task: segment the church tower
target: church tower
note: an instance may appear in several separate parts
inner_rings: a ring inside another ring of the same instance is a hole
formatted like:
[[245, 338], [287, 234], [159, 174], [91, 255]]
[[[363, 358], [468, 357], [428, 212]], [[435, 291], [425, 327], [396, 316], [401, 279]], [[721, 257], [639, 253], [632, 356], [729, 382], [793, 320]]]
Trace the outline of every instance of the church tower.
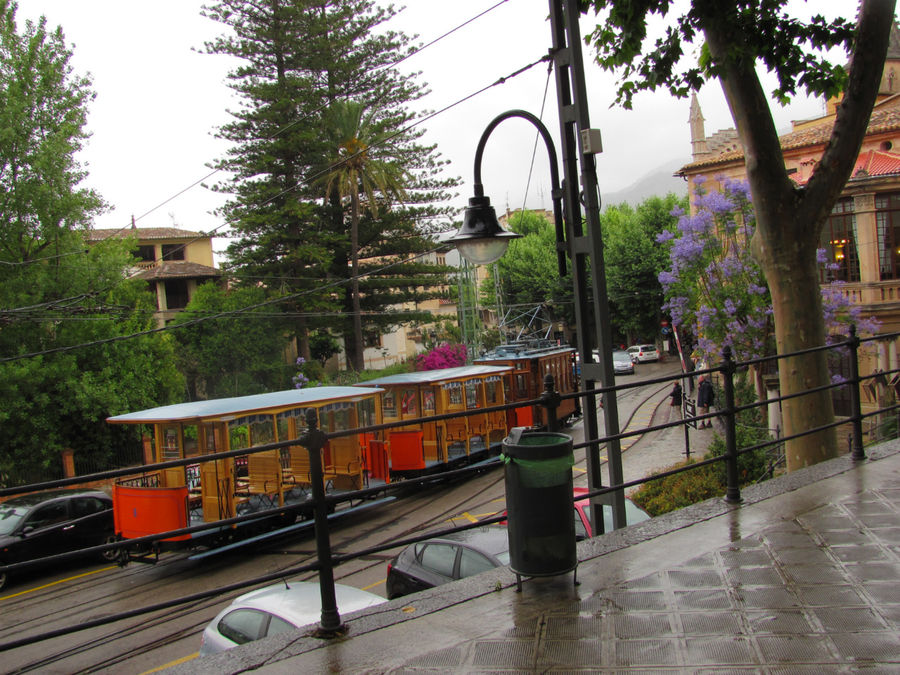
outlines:
[[693, 161], [710, 154], [705, 132], [704, 121], [696, 93], [692, 93], [689, 120], [691, 135], [692, 151]]

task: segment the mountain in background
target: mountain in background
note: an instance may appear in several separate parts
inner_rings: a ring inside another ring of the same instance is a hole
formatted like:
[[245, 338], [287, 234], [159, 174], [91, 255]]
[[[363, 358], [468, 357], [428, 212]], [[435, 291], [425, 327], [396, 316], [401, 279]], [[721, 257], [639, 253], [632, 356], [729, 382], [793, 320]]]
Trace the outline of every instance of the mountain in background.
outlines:
[[636, 206], [648, 198], [654, 196], [663, 197], [671, 192], [679, 196], [687, 195], [688, 183], [680, 177], [672, 175], [690, 161], [683, 158], [672, 160], [640, 178], [628, 187], [617, 191], [604, 193], [601, 185], [602, 210], [608, 206], [620, 204], [624, 202], [632, 206]]

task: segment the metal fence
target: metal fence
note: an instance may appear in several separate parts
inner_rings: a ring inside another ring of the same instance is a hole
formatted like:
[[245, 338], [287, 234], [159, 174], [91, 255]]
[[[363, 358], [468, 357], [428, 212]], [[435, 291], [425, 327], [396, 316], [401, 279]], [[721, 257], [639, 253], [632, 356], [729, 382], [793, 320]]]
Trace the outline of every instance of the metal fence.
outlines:
[[[847, 440], [848, 453], [855, 460], [865, 460], [864, 441], [867, 434], [872, 443], [897, 436], [899, 410], [890, 382], [900, 381], [900, 368], [875, 372], [865, 376], [859, 375], [859, 352], [862, 345], [879, 341], [895, 341], [900, 333], [883, 334], [860, 340], [851, 326], [850, 336], [831, 344], [796, 353], [735, 362], [728, 347], [723, 352], [722, 361], [714, 367], [693, 371], [692, 376], [715, 375], [723, 395], [722, 405], [706, 415], [687, 415], [677, 420], [605, 437], [586, 439], [572, 449], [601, 447], [614, 438], [623, 439], [685, 425], [694, 425], [703, 419], [718, 419], [723, 429], [726, 453], [618, 485], [605, 486], [579, 498], [594, 497], [641, 485], [649, 481], [723, 462], [727, 479], [725, 500], [739, 504], [738, 458], [743, 454], [762, 449], [769, 451], [773, 465], [778, 463], [785, 441], [845, 425], [849, 430]], [[320, 465], [317, 477], [313, 473], [314, 501], [318, 559], [313, 562], [173, 601], [132, 610], [126, 614], [103, 617], [45, 635], [36, 635], [0, 645], [0, 651], [38, 642], [45, 639], [190, 602], [250, 587], [296, 574], [318, 570], [324, 590], [334, 596], [332, 567], [348, 560], [396, 549], [417, 541], [502, 520], [505, 516], [496, 516], [469, 525], [430, 532], [357, 551], [335, 554], [330, 549], [326, 513], [336, 502], [357, 499], [369, 499], [378, 494], [433, 483], [434, 476], [360, 490], [338, 496], [325, 494]], [[739, 412], [769, 405], [822, 390], [843, 390], [848, 402], [847, 414], [827, 425], [807, 429], [788, 437], [776, 437], [749, 447], [737, 448], [736, 419]], [[735, 400], [735, 379], [738, 372], [754, 365], [770, 371], [784, 359], [800, 354], [841, 350], [846, 363], [846, 374], [828, 385], [788, 396], [780, 396], [738, 405]], [[203, 456], [203, 461], [234, 457], [300, 444], [310, 451], [311, 464], [320, 459], [319, 449], [330, 439], [354, 434], [378, 432], [426, 421], [455, 418], [537, 404], [546, 406], [551, 426], [556, 418], [556, 409], [563, 399], [577, 397], [589, 398], [649, 385], [680, 381], [686, 374], [679, 374], [564, 395], [555, 392], [552, 377], [546, 377], [544, 394], [538, 399], [458, 413], [383, 424], [329, 434], [317, 430], [314, 415], [309, 418], [310, 428], [302, 438]], [[87, 479], [96, 480], [133, 476], [137, 471], [129, 468], [15, 488], [0, 489], [0, 497], [23, 492], [77, 484]], [[128, 546], [151, 544], [156, 541], [208, 529], [209, 523], [90, 549], [97, 552]], [[310, 507], [305, 504], [279, 507], [217, 522], [225, 525], [269, 515], [274, 516]], [[886, 393], [864, 412], [860, 393], [863, 386], [877, 386]], [[198, 457], [169, 461], [141, 467], [142, 473], [197, 463]], [[455, 479], [486, 468], [482, 466], [452, 470], [444, 475]], [[25, 567], [27, 562], [4, 568], [10, 570]], [[53, 558], [62, 560], [74, 554], [61, 554]], [[868, 435], [863, 429], [868, 422]]]

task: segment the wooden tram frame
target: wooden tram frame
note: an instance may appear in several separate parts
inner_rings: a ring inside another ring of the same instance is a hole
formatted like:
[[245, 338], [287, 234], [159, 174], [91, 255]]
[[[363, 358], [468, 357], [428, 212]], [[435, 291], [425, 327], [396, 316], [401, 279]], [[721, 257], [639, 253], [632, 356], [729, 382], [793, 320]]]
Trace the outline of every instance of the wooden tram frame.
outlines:
[[[544, 377], [548, 374], [553, 375], [555, 391], [564, 394], [579, 392], [579, 383], [576, 368], [576, 351], [573, 347], [555, 345], [545, 340], [536, 341], [517, 342], [501, 345], [473, 362], [477, 364], [510, 366], [513, 370], [505, 376], [506, 397], [509, 402], [539, 399], [544, 390]], [[519, 427], [547, 428], [548, 423], [546, 408], [538, 404], [508, 410], [508, 428]], [[557, 419], [561, 425], [581, 415], [580, 400], [576, 397], [562, 400], [557, 410]]]
[[[110, 417], [107, 423], [141, 425], [152, 428], [152, 457], [145, 458], [148, 464], [197, 456], [196, 465], [162, 469], [119, 481], [113, 486], [115, 528], [120, 537], [128, 539], [181, 529], [201, 522], [214, 522], [247, 512], [284, 505], [287, 501], [307, 499], [310, 482], [308, 450], [300, 445], [252, 453], [252, 446], [298, 438], [305, 428], [305, 411], [316, 408], [321, 429], [327, 433], [380, 424], [382, 390], [371, 387], [315, 387], [247, 396], [176, 404]], [[390, 482], [387, 447], [373, 433], [342, 436], [331, 440], [322, 451], [325, 479], [336, 489], [358, 489], [372, 481]], [[247, 448], [248, 455], [203, 461], [203, 455]], [[166, 542], [184, 542], [196, 536], [188, 534], [171, 538]], [[246, 435], [246, 444], [233, 445]]]
[[[392, 375], [363, 382], [360, 386], [374, 386], [382, 389], [382, 413], [384, 423], [464, 412], [501, 405], [507, 402], [503, 380], [511, 371], [511, 367], [494, 364], [467, 366]], [[390, 448], [393, 475], [406, 477], [430, 473], [451, 465], [476, 460], [498, 448], [508, 431], [506, 415], [504, 411], [492, 411], [404, 426], [388, 430], [386, 441]]]

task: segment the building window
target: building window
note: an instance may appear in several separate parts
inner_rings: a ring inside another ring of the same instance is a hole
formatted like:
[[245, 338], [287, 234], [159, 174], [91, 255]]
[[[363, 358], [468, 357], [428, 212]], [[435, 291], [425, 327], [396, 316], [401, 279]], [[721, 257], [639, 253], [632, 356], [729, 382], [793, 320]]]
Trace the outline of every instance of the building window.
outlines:
[[368, 329], [364, 331], [363, 340], [365, 347], [378, 348], [382, 347], [382, 334], [376, 329]]
[[182, 309], [186, 307], [189, 301], [188, 286], [187, 281], [182, 279], [176, 279], [174, 280], [169, 280], [165, 282], [166, 301], [166, 307], [171, 310], [178, 309]]
[[137, 258], [144, 262], [151, 262], [155, 261], [155, 247], [151, 245], [139, 245], [137, 252]]
[[173, 260], [178, 260], [182, 261], [186, 258], [184, 256], [185, 244], [162, 244], [162, 259], [166, 261]]
[[900, 193], [890, 193], [876, 196], [875, 201], [879, 254], [880, 279], [883, 280], [900, 278]]
[[826, 251], [826, 265], [821, 274], [821, 281], [825, 283], [835, 280], [847, 282], [856, 282], [860, 280], [859, 263], [855, 238], [856, 224], [852, 198], [839, 199], [835, 205], [822, 231], [821, 247]]

